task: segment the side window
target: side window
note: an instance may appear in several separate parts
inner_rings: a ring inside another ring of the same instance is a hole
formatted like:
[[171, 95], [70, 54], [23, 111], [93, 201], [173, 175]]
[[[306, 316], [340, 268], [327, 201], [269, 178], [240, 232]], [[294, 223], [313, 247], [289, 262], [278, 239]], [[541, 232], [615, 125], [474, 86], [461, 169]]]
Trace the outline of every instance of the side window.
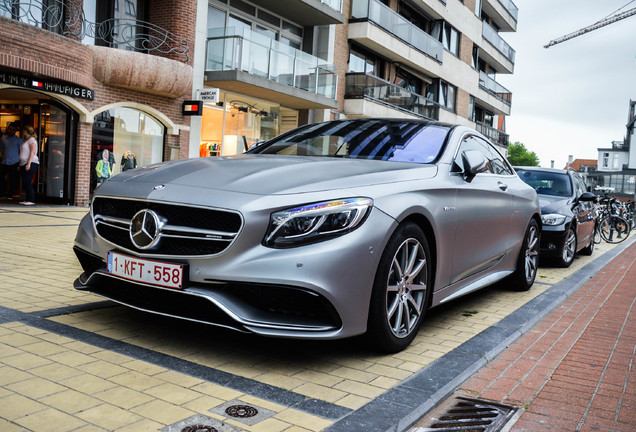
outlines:
[[466, 169], [463, 164], [462, 153], [467, 150], [473, 150], [478, 151], [483, 154], [487, 161], [487, 169], [483, 172], [490, 173], [494, 173], [493, 167], [491, 161], [491, 155], [488, 147], [484, 146], [485, 143], [473, 136], [466, 136], [462, 141], [459, 148], [455, 163], [465, 171]]
[[494, 173], [500, 175], [512, 175], [513, 173], [512, 169], [501, 154], [489, 143], [481, 139], [476, 137], [475, 139], [479, 141], [487, 150], [490, 156], [489, 158], [491, 162], [492, 168]]
[[575, 187], [576, 195], [577, 197], [581, 196], [585, 191], [586, 193], [586, 188], [584, 183], [582, 179], [577, 175], [575, 175], [574, 178]]

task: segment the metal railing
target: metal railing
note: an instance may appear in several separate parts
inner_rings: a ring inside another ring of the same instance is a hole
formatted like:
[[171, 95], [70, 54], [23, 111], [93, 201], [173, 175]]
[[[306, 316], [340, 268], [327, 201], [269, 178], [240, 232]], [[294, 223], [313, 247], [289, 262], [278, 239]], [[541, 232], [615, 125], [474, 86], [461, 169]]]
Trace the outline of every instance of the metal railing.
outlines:
[[510, 106], [511, 104], [512, 93], [485, 73], [483, 71], [479, 71], [479, 86], [489, 93], [496, 97], [498, 99]]
[[174, 55], [183, 59], [184, 63], [189, 63], [189, 46], [188, 41], [154, 24], [133, 19], [114, 18], [94, 23], [85, 19], [82, 3], [76, 0], [0, 0], [0, 15], [9, 18], [22, 22], [89, 44], [95, 44], [151, 54]]
[[516, 22], [518, 19], [518, 7], [514, 4], [512, 0], [498, 0], [498, 1], [508, 12], [513, 18]]
[[409, 91], [401, 87], [381, 79], [375, 76], [362, 73], [346, 73], [345, 95], [345, 99], [366, 99], [425, 118], [435, 120], [439, 120], [439, 110], [441, 105], [436, 102], [427, 99], [423, 96]]
[[484, 38], [491, 44], [508, 59], [514, 64], [515, 58], [515, 50], [511, 48], [509, 44], [498, 34], [496, 30], [489, 25], [486, 21], [483, 21], [482, 33]]
[[493, 141], [493, 142], [508, 148], [509, 142], [509, 135], [489, 125], [484, 124], [476, 121], [476, 130]]
[[335, 67], [325, 64], [322, 59], [280, 43], [272, 39], [249, 30], [238, 30], [234, 28], [218, 28], [208, 30], [206, 66], [206, 71], [240, 70], [250, 74], [263, 77], [279, 83], [301, 89], [330, 98], [335, 100], [337, 85], [337, 76], [333, 71]]
[[377, 0], [353, 0], [352, 11], [352, 19], [366, 19], [374, 23], [388, 32], [441, 63], [443, 59], [443, 54], [444, 50], [443, 45], [439, 41], [411, 23], [407, 20], [391, 9]]

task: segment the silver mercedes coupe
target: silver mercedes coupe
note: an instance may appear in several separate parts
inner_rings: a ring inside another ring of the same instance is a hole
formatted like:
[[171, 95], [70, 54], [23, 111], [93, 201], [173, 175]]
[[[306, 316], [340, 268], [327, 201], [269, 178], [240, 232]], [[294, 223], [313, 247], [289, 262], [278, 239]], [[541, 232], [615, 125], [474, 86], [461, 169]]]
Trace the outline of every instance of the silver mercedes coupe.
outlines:
[[84, 270], [73, 285], [136, 309], [268, 336], [313, 339], [332, 339], [364, 334], [375, 348], [391, 353], [403, 349], [413, 340], [428, 309], [504, 279], [515, 290], [528, 290], [534, 282], [537, 269], [541, 218], [536, 191], [521, 180], [505, 158], [485, 137], [468, 127], [416, 120], [354, 119], [306, 125], [252, 148], [242, 155], [179, 160], [142, 167], [116, 175], [101, 185], [92, 200], [89, 214], [80, 223], [73, 248]]

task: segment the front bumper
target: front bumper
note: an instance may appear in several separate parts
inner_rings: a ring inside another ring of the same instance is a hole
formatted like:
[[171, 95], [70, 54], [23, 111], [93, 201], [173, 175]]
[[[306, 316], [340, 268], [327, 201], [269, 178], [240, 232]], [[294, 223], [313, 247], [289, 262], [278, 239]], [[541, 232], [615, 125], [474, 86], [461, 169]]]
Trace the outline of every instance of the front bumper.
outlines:
[[561, 255], [565, 244], [567, 229], [563, 225], [554, 227], [548, 226], [543, 226], [541, 234], [540, 250], [541, 256], [548, 256], [552, 257]]
[[108, 273], [106, 266], [107, 251], [118, 249], [95, 234], [90, 215], [80, 224], [74, 250], [85, 272], [73, 284], [76, 289], [89, 291], [122, 304], [150, 312], [247, 332], [270, 336], [312, 339], [335, 339], [364, 333], [366, 329], [371, 290], [381, 252], [395, 226], [395, 221], [375, 208], [361, 227], [343, 236], [319, 243], [288, 249], [271, 249], [239, 237], [234, 245], [221, 255], [209, 257], [189, 257], [177, 261], [187, 263], [189, 283], [184, 290], [164, 288], [123, 279]]

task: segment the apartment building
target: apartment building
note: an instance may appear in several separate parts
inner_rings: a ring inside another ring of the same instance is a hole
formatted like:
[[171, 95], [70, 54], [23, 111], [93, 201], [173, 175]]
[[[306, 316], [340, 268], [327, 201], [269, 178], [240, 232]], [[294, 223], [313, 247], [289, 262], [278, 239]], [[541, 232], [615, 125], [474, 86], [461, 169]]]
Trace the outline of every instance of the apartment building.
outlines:
[[195, 156], [196, 141], [199, 137], [200, 156], [237, 154], [254, 143], [277, 135], [300, 124], [335, 118], [375, 117], [423, 118], [472, 126], [506, 148], [505, 117], [510, 114], [511, 92], [497, 82], [497, 75], [514, 73], [515, 52], [501, 35], [516, 31], [518, 10], [511, 0], [294, 0], [284, 2], [272, 0], [208, 0], [208, 18], [197, 27], [205, 26], [205, 41], [197, 40], [197, 46], [205, 45], [205, 54], [195, 61], [195, 86], [205, 95], [214, 94], [212, 100], [204, 100], [204, 113], [201, 119], [201, 134], [198, 138], [194, 123], [190, 156]]
[[122, 170], [122, 155], [131, 151], [138, 166], [188, 156], [190, 117], [183, 115], [183, 102], [191, 97], [193, 73], [192, 52], [195, 30], [197, 0], [7, 0], [0, 2], [0, 127], [4, 131], [8, 123], [17, 123], [19, 133], [27, 126], [33, 126], [38, 136], [40, 166], [36, 182], [37, 202], [85, 205], [96, 185], [95, 165], [106, 148], [115, 157], [111, 159], [114, 175]]

